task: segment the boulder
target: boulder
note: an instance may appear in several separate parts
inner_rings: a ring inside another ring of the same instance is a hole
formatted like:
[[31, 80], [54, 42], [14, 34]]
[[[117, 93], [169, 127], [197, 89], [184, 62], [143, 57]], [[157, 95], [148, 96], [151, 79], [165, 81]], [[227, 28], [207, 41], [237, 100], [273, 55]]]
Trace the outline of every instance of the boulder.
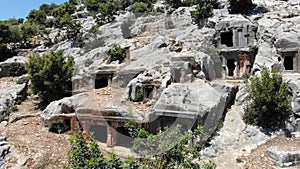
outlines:
[[217, 58], [213, 58], [213, 56], [211, 56], [202, 52], [197, 52], [195, 58], [196, 61], [201, 63], [201, 70], [204, 72], [206, 79], [210, 80], [214, 80], [222, 77], [222, 69], [223, 71], [221, 60]]
[[6, 137], [2, 136], [0, 138], [0, 157], [1, 155], [0, 160], [0, 168], [5, 168], [5, 164], [7, 159], [8, 159], [8, 155], [12, 152], [12, 146], [6, 141]]
[[12, 63], [16, 63], [25, 64], [28, 60], [29, 59], [23, 56], [15, 56], [11, 58], [10, 58], [3, 62], [0, 62], [0, 77], [6, 77], [11, 75], [10, 70], [10, 66]]
[[272, 147], [268, 149], [267, 152], [270, 158], [275, 161], [278, 166], [283, 167], [288, 167], [295, 166], [300, 163], [300, 151], [298, 152], [292, 152], [278, 151], [276, 147]]
[[19, 84], [6, 89], [4, 89], [0, 90], [0, 120], [4, 120], [7, 116], [7, 110], [12, 106], [19, 102], [24, 100], [26, 97], [27, 84], [23, 83], [24, 84]]
[[[277, 50], [273, 45], [268, 42], [265, 41], [258, 45], [258, 53], [256, 56], [253, 68], [254, 73], [257, 71], [261, 71], [263, 67], [271, 68], [276, 65], [279, 65], [281, 69], [282, 66], [283, 68], [283, 65], [281, 57], [278, 53], [277, 55]], [[280, 61], [281, 59], [281, 63]]]
[[53, 123], [55, 123], [56, 120], [52, 120], [55, 115], [63, 114], [74, 113], [76, 108], [81, 105], [85, 103], [85, 99], [87, 99], [89, 95], [86, 93], [80, 93], [69, 97], [63, 98], [63, 99], [51, 102], [41, 114], [41, 121], [42, 121], [44, 126], [49, 127], [51, 127]]
[[295, 33], [291, 32], [282, 32], [278, 34], [275, 42], [275, 47], [278, 48], [284, 48], [282, 49], [291, 48], [299, 48], [300, 46], [300, 39], [299, 41], [300, 37]]
[[242, 105], [246, 103], [246, 101], [250, 99], [250, 94], [247, 90], [245, 85], [242, 85], [240, 86], [235, 98], [235, 104], [240, 106], [241, 105]]
[[225, 84], [218, 82], [210, 82], [209, 84], [217, 91], [226, 98], [226, 106], [230, 106], [229, 105], [234, 103], [236, 96], [236, 95], [238, 91], [238, 86], [234, 85]]
[[226, 106], [226, 96], [230, 94], [225, 95], [217, 90], [213, 87], [207, 83], [204, 83], [200, 81], [194, 81], [196, 82], [185, 84], [180, 84], [176, 83], [169, 85], [169, 88], [164, 89], [160, 97], [156, 103], [154, 107], [152, 112], [148, 115], [150, 130], [154, 132], [158, 128], [166, 126], [170, 127], [178, 124], [182, 125], [185, 130], [189, 130], [198, 125], [203, 125], [203, 136], [201, 136], [201, 142], [209, 138], [216, 128], [222, 116]]

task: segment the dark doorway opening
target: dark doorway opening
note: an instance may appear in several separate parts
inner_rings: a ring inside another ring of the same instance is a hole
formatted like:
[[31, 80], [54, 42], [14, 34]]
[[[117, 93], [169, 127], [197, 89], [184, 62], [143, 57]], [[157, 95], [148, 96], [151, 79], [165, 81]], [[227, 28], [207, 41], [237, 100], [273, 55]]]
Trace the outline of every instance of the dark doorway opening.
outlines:
[[222, 32], [221, 35], [221, 44], [224, 44], [228, 47], [232, 47], [233, 45], [233, 35], [232, 31], [228, 31], [230, 32]]
[[233, 76], [234, 74], [235, 67], [234, 60], [235, 59], [228, 59], [227, 61], [228, 75], [229, 76]]
[[90, 132], [91, 132], [93, 137], [100, 142], [105, 143], [106, 143], [107, 139], [107, 127], [103, 125], [98, 125], [100, 126], [91, 126], [90, 128]]
[[293, 58], [295, 57], [291, 56], [285, 56], [284, 60], [284, 64], [285, 70], [294, 70], [293, 67]]
[[153, 88], [145, 88], [145, 92], [146, 96], [144, 97], [151, 99], [153, 96]]
[[108, 79], [106, 78], [99, 78], [101, 79], [96, 79], [95, 82], [95, 89], [103, 88], [108, 86]]
[[133, 142], [134, 138], [131, 137], [129, 133], [128, 129], [127, 129], [124, 127], [119, 127], [115, 130], [117, 131], [117, 136], [118, 142], [117, 140], [117, 145], [126, 147], [131, 148], [133, 146]]

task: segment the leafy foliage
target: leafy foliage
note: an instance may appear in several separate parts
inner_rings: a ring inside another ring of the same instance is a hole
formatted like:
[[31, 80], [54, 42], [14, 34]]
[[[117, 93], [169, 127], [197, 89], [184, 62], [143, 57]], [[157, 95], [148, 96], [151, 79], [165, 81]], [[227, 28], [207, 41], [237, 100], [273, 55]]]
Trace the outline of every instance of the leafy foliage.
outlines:
[[267, 68], [263, 68], [261, 73], [261, 77], [255, 76], [250, 78], [250, 84], [247, 85], [248, 90], [250, 93], [252, 98], [250, 104], [247, 108], [245, 113], [243, 117], [246, 123], [255, 125], [260, 126], [264, 128], [270, 128], [277, 129], [283, 126], [285, 121], [289, 116], [291, 112], [291, 106], [288, 99], [288, 86], [284, 81], [281, 74], [280, 74], [274, 70], [271, 73]]
[[191, 11], [191, 14], [196, 23], [199, 23], [200, 20], [210, 17], [213, 15], [213, 9], [217, 2], [217, 0], [196, 0], [197, 4], [196, 2], [197, 6], [196, 9], [193, 11]]
[[10, 66], [10, 75], [13, 76], [19, 76], [26, 73], [25, 66], [23, 63], [13, 62], [15, 63], [11, 63]]
[[40, 95], [44, 102], [49, 102], [63, 98], [69, 94], [72, 86], [72, 82], [71, 80], [74, 70], [74, 61], [73, 57], [69, 57], [66, 61], [63, 55], [62, 51], [55, 52], [51, 50], [51, 52], [42, 56], [36, 55], [30, 57], [28, 62], [26, 65], [27, 70], [29, 74], [31, 82], [32, 91]]
[[148, 11], [148, 4], [147, 4], [143, 2], [135, 2], [135, 3], [131, 5], [131, 11], [135, 14], [142, 14]]
[[130, 135], [135, 138], [133, 144], [132, 150], [140, 156], [139, 163], [145, 168], [203, 168], [212, 169], [216, 168], [215, 163], [211, 161], [202, 166], [197, 163], [193, 162], [193, 159], [200, 158], [200, 151], [204, 146], [200, 144], [196, 144], [192, 146], [186, 146], [188, 141], [201, 133], [202, 127], [198, 126], [193, 132], [184, 132], [179, 124], [174, 128], [169, 129], [167, 128], [155, 135], [143, 129], [141, 124], [138, 120], [133, 120], [126, 123], [125, 126], [128, 130]]
[[252, 0], [229, 0], [229, 12], [232, 14], [249, 14], [251, 11], [255, 6], [252, 2]]
[[111, 62], [114, 61], [115, 61], [119, 60], [120, 64], [126, 57], [126, 50], [122, 48], [118, 45], [114, 45], [113, 47], [109, 49], [106, 53], [110, 58]]
[[[98, 146], [97, 142], [93, 138], [88, 143], [84, 138], [80, 131], [81, 130], [76, 130], [75, 135], [70, 138], [71, 148], [67, 153], [68, 159], [67, 163], [63, 164], [65, 169], [79, 169], [83, 168], [88, 169], [100, 168], [129, 169], [143, 169], [164, 168], [168, 169], [175, 168], [188, 169], [192, 168], [199, 169], [201, 168], [206, 169], [216, 169], [216, 164], [212, 161], [205, 163], [202, 167], [198, 164], [191, 161], [195, 156], [195, 155], [199, 156], [199, 151], [194, 147], [190, 148], [185, 146], [185, 142], [191, 138], [193, 134], [198, 134], [201, 128], [198, 128], [195, 132], [191, 133], [183, 134], [180, 130], [180, 126], [169, 132], [163, 132], [157, 136], [157, 137], [149, 133], [140, 127], [140, 123], [134, 121], [127, 124], [127, 127], [131, 129], [131, 134], [139, 138], [149, 138], [149, 140], [159, 142], [161, 139], [160, 150], [163, 154], [157, 155], [151, 158], [142, 156], [142, 158], [136, 159], [130, 156], [127, 160], [121, 161], [114, 153], [110, 154], [110, 158], [105, 158]], [[157, 144], [153, 144], [153, 146]], [[136, 127], [138, 128], [131, 128]]]
[[92, 139], [89, 143], [86, 141], [83, 136], [80, 132], [80, 130], [77, 130], [76, 134], [69, 139], [71, 144], [71, 148], [68, 152], [67, 154], [68, 158], [68, 163], [64, 164], [64, 168], [81, 169], [83, 168], [88, 169], [102, 168], [113, 169], [141, 169], [138, 164], [136, 160], [133, 158], [129, 158], [125, 163], [120, 160], [115, 154], [111, 153], [109, 159], [104, 157], [96, 141]]

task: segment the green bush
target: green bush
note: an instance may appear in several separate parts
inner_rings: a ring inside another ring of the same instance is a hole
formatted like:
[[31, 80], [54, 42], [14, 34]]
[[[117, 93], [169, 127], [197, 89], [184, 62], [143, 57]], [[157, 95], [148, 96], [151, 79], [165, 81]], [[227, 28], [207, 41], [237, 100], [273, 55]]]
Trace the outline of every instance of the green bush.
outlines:
[[[160, 168], [169, 169], [174, 168], [189, 169], [193, 168], [198, 169], [202, 168], [207, 169], [215, 169], [216, 167], [215, 163], [211, 161], [208, 163], [206, 163], [202, 166], [192, 161], [195, 155], [199, 155], [199, 151], [195, 149], [195, 147], [190, 148], [186, 146], [186, 142], [195, 134], [199, 134], [199, 127], [195, 132], [191, 133], [182, 134], [179, 127], [173, 130], [160, 133], [159, 135], [155, 136], [140, 128], [140, 126], [136, 126], [137, 123], [130, 123], [127, 127], [133, 127], [130, 133], [139, 138], [143, 138], [148, 137], [148, 141], [150, 141], [145, 144], [148, 146], [157, 146], [156, 142], [160, 140], [159, 148], [158, 148], [161, 154], [159, 154], [149, 158], [149, 156], [142, 156], [138, 159], [130, 157], [123, 162], [114, 154], [110, 154], [110, 158], [105, 158], [100, 149], [96, 141], [92, 139], [88, 142], [85, 140], [80, 130], [76, 130], [75, 135], [70, 138], [71, 148], [67, 153], [67, 163], [63, 164], [64, 169], [79, 169], [83, 168], [88, 169], [100, 168], [115, 169], [147, 169]], [[149, 149], [147, 151], [149, 152], [153, 149]], [[142, 143], [138, 145], [143, 146]], [[151, 147], [156, 149], [158, 147]], [[153, 150], [152, 153], [156, 153]], [[145, 146], [144, 148], [140, 150], [144, 150]]]
[[250, 78], [250, 83], [246, 85], [249, 92], [250, 92], [251, 98], [250, 105], [247, 107], [243, 118], [246, 123], [256, 125], [261, 127], [266, 128], [278, 129], [282, 127], [287, 119], [291, 113], [291, 107], [288, 96], [288, 86], [284, 81], [281, 74], [280, 74], [274, 70], [271, 73], [267, 68], [263, 68], [262, 73], [261, 71], [261, 76], [255, 76]]
[[112, 169], [142, 169], [138, 164], [137, 160], [130, 158], [124, 162], [123, 162], [113, 153], [110, 154], [110, 158], [105, 158], [100, 149], [96, 141], [93, 139], [89, 142], [86, 141], [80, 131], [81, 130], [77, 130], [76, 134], [69, 139], [71, 144], [71, 148], [67, 153], [68, 159], [67, 163], [64, 164], [64, 168], [67, 169], [83, 169], [81, 168], [90, 169], [99, 169], [103, 168]]
[[12, 63], [10, 65], [10, 76], [19, 76], [26, 73], [25, 66], [25, 64], [16, 62]]
[[67, 61], [63, 56], [62, 50], [57, 52], [52, 51], [49, 53], [45, 54], [42, 56], [36, 55], [30, 57], [28, 62], [26, 66], [31, 82], [31, 88], [34, 93], [39, 95], [46, 104], [52, 101], [60, 99], [71, 94], [72, 84], [71, 78], [74, 72], [74, 57], [68, 57]]
[[114, 61], [115, 61], [119, 60], [120, 64], [126, 57], [126, 50], [122, 48], [118, 45], [115, 45], [105, 53], [110, 57], [111, 62]]
[[131, 5], [131, 11], [135, 14], [143, 14], [148, 11], [148, 4], [147, 4], [143, 2], [135, 2], [135, 3]]
[[217, 2], [216, 0], [196, 0], [197, 4], [196, 2], [197, 6], [196, 9], [192, 11], [191, 12], [192, 17], [196, 23], [198, 23], [203, 19], [205, 19], [212, 16], [213, 14], [213, 9]]
[[255, 6], [252, 2], [252, 0], [229, 0], [229, 12], [232, 14], [249, 14], [251, 11]]

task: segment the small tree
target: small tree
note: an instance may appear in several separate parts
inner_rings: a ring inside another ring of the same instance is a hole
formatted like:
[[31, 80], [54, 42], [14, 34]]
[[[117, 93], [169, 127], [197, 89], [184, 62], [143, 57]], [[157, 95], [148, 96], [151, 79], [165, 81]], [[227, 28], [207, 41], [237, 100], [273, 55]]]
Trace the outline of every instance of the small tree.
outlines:
[[126, 50], [122, 48], [118, 45], [115, 45], [107, 51], [106, 54], [110, 57], [111, 61], [115, 61], [119, 60], [120, 64], [126, 57]]
[[51, 52], [42, 56], [36, 55], [30, 57], [28, 62], [26, 66], [28, 72], [31, 80], [32, 91], [40, 96], [45, 103], [48, 103], [55, 100], [60, 99], [70, 94], [72, 87], [72, 83], [71, 79], [73, 75], [74, 69], [74, 61], [73, 57], [69, 57], [66, 61], [63, 55], [62, 51], [55, 52], [51, 50]]
[[191, 11], [191, 14], [196, 23], [198, 23], [202, 20], [212, 16], [213, 14], [213, 9], [216, 4], [217, 1], [215, 0], [196, 0], [195, 2], [197, 5], [195, 10]]
[[250, 79], [250, 83], [246, 86], [251, 95], [251, 100], [250, 104], [247, 108], [245, 113], [243, 117], [246, 123], [255, 125], [260, 126], [264, 128], [270, 128], [277, 129], [283, 126], [286, 120], [291, 113], [291, 107], [290, 103], [288, 99], [288, 86], [284, 81], [281, 74], [280, 74], [274, 70], [271, 73], [267, 68], [263, 68], [262, 73], [261, 71], [261, 76], [255, 76]]
[[251, 11], [255, 6], [252, 2], [252, 0], [229, 0], [229, 12], [232, 14], [249, 14]]

